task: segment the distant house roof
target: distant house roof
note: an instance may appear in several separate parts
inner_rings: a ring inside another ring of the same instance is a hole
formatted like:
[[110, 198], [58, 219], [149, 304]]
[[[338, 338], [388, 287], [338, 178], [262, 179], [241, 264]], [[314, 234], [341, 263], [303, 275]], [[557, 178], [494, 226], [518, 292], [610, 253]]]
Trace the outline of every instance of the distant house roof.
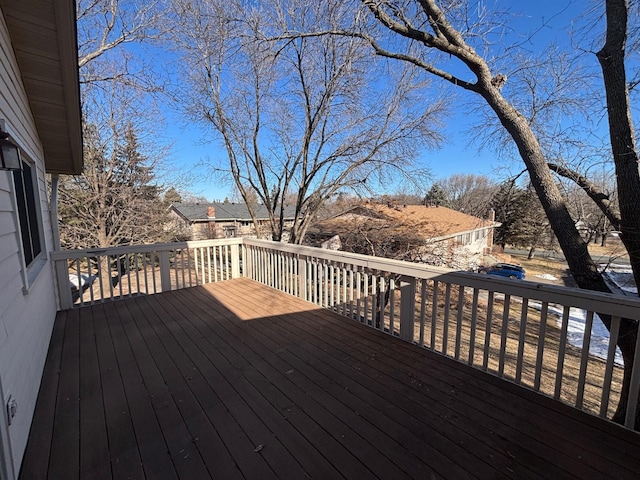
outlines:
[[497, 227], [499, 223], [483, 219], [444, 207], [430, 207], [422, 205], [387, 205], [372, 203], [368, 203], [351, 208], [326, 220], [317, 223], [315, 230], [324, 230], [326, 234], [343, 232], [353, 228], [354, 222], [369, 222], [373, 228], [376, 224], [381, 228], [409, 228], [424, 238], [435, 239], [442, 239], [484, 228]]
[[[170, 208], [189, 222], [232, 221], [251, 221], [251, 216], [245, 203], [233, 203], [227, 202], [221, 203], [215, 202], [198, 204], [190, 203], [178, 203], [172, 204]], [[258, 205], [256, 213], [259, 220], [265, 220], [269, 218], [267, 208], [263, 205]], [[285, 219], [292, 220], [295, 215], [295, 206], [285, 206]]]

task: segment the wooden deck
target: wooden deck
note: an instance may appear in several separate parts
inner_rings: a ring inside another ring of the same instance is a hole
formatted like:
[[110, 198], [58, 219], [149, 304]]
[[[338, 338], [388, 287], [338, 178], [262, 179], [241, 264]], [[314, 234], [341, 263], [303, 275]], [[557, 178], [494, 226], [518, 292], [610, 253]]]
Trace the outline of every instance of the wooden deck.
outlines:
[[339, 479], [538, 478], [559, 479], [640, 478], [640, 436], [520, 387], [402, 341], [244, 278], [156, 295], [144, 296], [58, 313], [29, 442], [21, 472], [21, 479], [209, 479]]

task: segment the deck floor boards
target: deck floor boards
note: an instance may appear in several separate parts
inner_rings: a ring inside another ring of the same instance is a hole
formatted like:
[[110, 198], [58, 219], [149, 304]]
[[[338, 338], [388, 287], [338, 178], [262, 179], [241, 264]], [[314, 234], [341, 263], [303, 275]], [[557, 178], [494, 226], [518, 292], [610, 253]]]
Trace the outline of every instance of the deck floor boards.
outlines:
[[487, 374], [246, 279], [238, 279], [149, 296], [141, 296], [58, 313], [31, 432], [21, 471], [22, 479], [190, 479], [340, 479], [453, 479], [478, 478], [557, 479], [640, 478], [639, 435]]

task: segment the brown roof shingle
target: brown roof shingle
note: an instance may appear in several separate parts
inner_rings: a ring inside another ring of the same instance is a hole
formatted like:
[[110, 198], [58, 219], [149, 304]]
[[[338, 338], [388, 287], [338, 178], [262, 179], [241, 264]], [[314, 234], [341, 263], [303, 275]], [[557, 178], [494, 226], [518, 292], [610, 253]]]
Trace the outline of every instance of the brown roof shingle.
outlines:
[[445, 237], [478, 229], [497, 225], [496, 223], [444, 207], [430, 207], [422, 205], [393, 205], [373, 204], [369, 203], [354, 207], [332, 218], [318, 223], [317, 229], [339, 233], [345, 229], [352, 228], [354, 223], [366, 222], [378, 224], [379, 228], [405, 229], [410, 227], [414, 233], [418, 233], [424, 238], [430, 238]]

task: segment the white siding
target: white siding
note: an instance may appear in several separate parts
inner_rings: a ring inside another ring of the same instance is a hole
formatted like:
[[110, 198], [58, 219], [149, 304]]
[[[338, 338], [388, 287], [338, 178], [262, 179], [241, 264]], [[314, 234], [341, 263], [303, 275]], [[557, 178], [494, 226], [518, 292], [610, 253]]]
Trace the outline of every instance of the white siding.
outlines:
[[[11, 177], [9, 172], [0, 171], [0, 381], [5, 398], [1, 399], [3, 410], [7, 398], [10, 394], [18, 403], [18, 413], [8, 428], [15, 472], [18, 473], [28, 435], [56, 310], [51, 264], [47, 262], [31, 285], [26, 295], [23, 291], [22, 265], [16, 228]], [[51, 228], [48, 211], [44, 165], [42, 149], [30, 110], [3, 16], [0, 14], [0, 117], [6, 120], [9, 132], [31, 160], [35, 163], [43, 224], [44, 241], [42, 254], [47, 255], [51, 248]]]

